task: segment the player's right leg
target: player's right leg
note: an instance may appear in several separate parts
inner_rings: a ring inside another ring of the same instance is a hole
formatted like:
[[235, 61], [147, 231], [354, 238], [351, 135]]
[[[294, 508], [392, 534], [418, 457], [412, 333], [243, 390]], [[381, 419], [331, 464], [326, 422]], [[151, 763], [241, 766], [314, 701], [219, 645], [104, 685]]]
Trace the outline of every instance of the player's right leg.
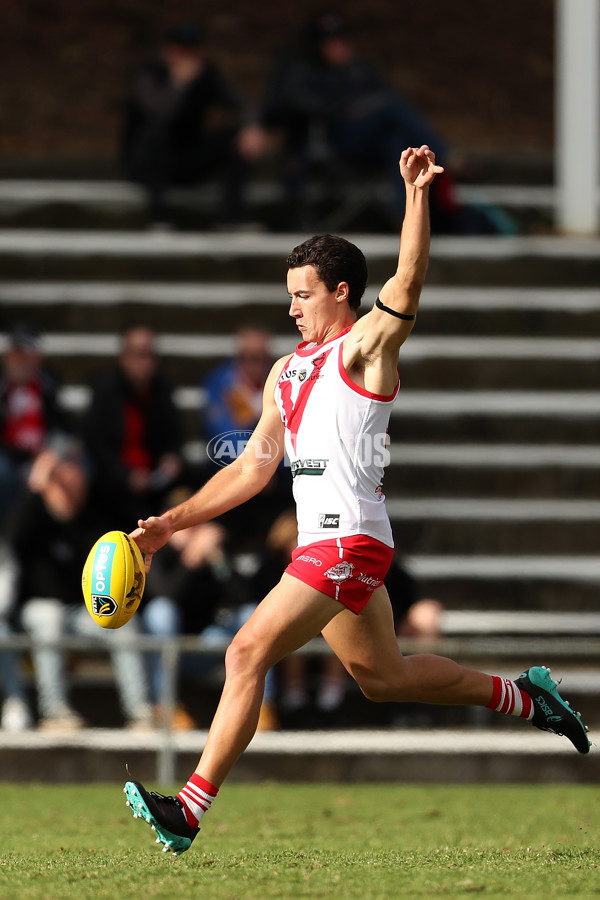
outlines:
[[198, 767], [188, 783], [176, 797], [154, 795], [137, 782], [128, 782], [125, 787], [129, 803], [135, 813], [154, 828], [168, 850], [182, 852], [189, 847], [198, 830], [198, 822], [213, 800], [220, 785], [250, 741], [256, 731], [267, 671], [276, 663], [320, 633], [327, 623], [342, 610], [341, 604], [295, 578], [284, 574], [280, 582], [259, 605], [234, 638], [226, 654], [226, 676], [223, 690]]

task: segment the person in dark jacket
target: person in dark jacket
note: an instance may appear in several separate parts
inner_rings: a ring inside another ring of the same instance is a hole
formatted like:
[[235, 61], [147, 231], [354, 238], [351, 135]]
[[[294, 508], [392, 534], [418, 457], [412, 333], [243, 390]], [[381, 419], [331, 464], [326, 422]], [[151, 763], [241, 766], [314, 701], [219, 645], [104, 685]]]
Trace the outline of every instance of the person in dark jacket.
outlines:
[[129, 531], [137, 521], [140, 509], [150, 509], [162, 503], [167, 492], [176, 482], [182, 470], [182, 430], [179, 413], [173, 400], [171, 387], [160, 371], [153, 330], [143, 326], [134, 326], [125, 331], [117, 365], [101, 374], [93, 386], [91, 400], [83, 425], [86, 447], [92, 462], [98, 506], [111, 514], [111, 528]]
[[[169, 218], [165, 203], [165, 192], [169, 187], [194, 185], [216, 174], [220, 178], [223, 191], [220, 214], [223, 223], [237, 224], [242, 215], [242, 194], [249, 164], [262, 153], [263, 141], [261, 130], [251, 120], [247, 106], [216, 65], [207, 58], [204, 36], [199, 28], [189, 23], [181, 23], [170, 29], [156, 54], [145, 62], [135, 76], [127, 99], [122, 140], [122, 163], [128, 178], [144, 185], [148, 190], [150, 219], [154, 224], [167, 223]], [[219, 124], [209, 124], [218, 114]]]
[[81, 599], [81, 572], [89, 549], [107, 526], [99, 517], [95, 504], [91, 503], [88, 494], [89, 481], [84, 458], [78, 445], [73, 443], [59, 452], [48, 448], [38, 455], [29, 475], [28, 488], [11, 516], [7, 531], [18, 565], [18, 603], [20, 623], [33, 641], [32, 655], [40, 716], [40, 727], [45, 730], [68, 731], [82, 727], [83, 721], [69, 703], [69, 690], [64, 650], [49, 643], [67, 634], [84, 634], [102, 641], [110, 647], [123, 713], [130, 727], [143, 728], [152, 725], [143, 660], [139, 652], [131, 648], [130, 638], [139, 631], [139, 623], [134, 620], [119, 630], [99, 629], [88, 613]]
[[[262, 124], [282, 134], [284, 162], [284, 184], [290, 200], [302, 209], [308, 177], [319, 172], [327, 183], [342, 183], [354, 174], [362, 175], [375, 171], [388, 180], [390, 189], [389, 220], [399, 229], [404, 215], [404, 184], [399, 171], [398, 160], [405, 146], [434, 146], [441, 162], [447, 166], [448, 148], [443, 138], [425, 117], [403, 98], [388, 81], [375, 61], [361, 56], [355, 50], [350, 27], [345, 19], [333, 12], [322, 12], [308, 19], [295, 48], [275, 58], [268, 77], [262, 107]], [[433, 230], [455, 230], [458, 211], [449, 174], [441, 173], [432, 187], [430, 197]]]

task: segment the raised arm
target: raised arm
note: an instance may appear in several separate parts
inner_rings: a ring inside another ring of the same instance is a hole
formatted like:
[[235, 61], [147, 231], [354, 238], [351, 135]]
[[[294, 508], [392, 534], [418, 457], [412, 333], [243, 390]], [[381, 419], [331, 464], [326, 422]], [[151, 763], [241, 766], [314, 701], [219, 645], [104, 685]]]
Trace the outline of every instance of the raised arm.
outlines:
[[435, 175], [444, 169], [435, 163], [435, 155], [426, 145], [419, 148], [408, 148], [402, 153], [399, 165], [406, 186], [406, 210], [402, 229], [397, 270], [381, 289], [378, 300], [371, 310], [358, 321], [352, 332], [354, 340], [346, 343], [344, 350], [344, 362], [347, 368], [361, 369], [365, 387], [376, 393], [390, 394], [397, 380], [397, 366], [399, 349], [412, 330], [428, 266], [430, 234], [428, 192]]
[[173, 533], [217, 517], [248, 500], [260, 492], [269, 481], [283, 456], [284, 429], [274, 397], [275, 386], [286, 358], [282, 358], [273, 366], [265, 384], [261, 417], [243, 452], [236, 460], [219, 471], [190, 499], [158, 516], [138, 521], [138, 527], [131, 535], [145, 556], [146, 570], [150, 568], [153, 554], [168, 542]]
[[[400, 169], [406, 188], [406, 210], [401, 235], [399, 257], [396, 273], [381, 289], [379, 301], [394, 312], [408, 317], [416, 315], [419, 300], [428, 267], [430, 235], [429, 204], [429, 187], [436, 174], [444, 170], [435, 164], [435, 155], [426, 145], [419, 148], [408, 148], [401, 154]], [[399, 346], [412, 330], [414, 319], [401, 319], [375, 307], [371, 314], [373, 320], [370, 327], [383, 329], [387, 335], [394, 334]]]

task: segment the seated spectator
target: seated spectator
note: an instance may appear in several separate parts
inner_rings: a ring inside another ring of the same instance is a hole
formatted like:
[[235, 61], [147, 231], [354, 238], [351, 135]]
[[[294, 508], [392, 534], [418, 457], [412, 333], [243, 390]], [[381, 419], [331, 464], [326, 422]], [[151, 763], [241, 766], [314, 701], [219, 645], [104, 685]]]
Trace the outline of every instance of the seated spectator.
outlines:
[[396, 554], [385, 580], [393, 611], [396, 634], [400, 637], [435, 639], [439, 637], [441, 632], [441, 619], [443, 611], [443, 605], [433, 598], [420, 598], [416, 580], [405, 566], [400, 556]]
[[[214, 63], [208, 59], [204, 36], [201, 30], [192, 24], [179, 23], [167, 33], [156, 55], [145, 62], [135, 77], [127, 99], [122, 146], [122, 161], [127, 177], [144, 185], [148, 192], [150, 221], [155, 224], [169, 223], [169, 216], [165, 202], [165, 192], [169, 187], [194, 185], [216, 174], [222, 182], [221, 220], [225, 225], [241, 222], [243, 210], [243, 190], [249, 165], [262, 153], [263, 139], [261, 130], [253, 123], [243, 101]], [[211, 117], [220, 123], [210, 126]]]
[[[221, 364], [207, 375], [202, 383], [205, 398], [200, 417], [202, 433], [208, 441], [207, 450], [206, 476], [210, 476], [217, 468], [228, 464], [236, 458], [238, 447], [242, 447], [258, 423], [262, 407], [264, 385], [274, 360], [270, 346], [270, 334], [266, 329], [246, 325], [237, 332], [235, 355]], [[261, 493], [223, 518], [233, 546], [239, 551], [256, 552], [260, 547], [262, 537], [275, 517], [289, 502], [289, 471], [282, 464], [269, 484]], [[224, 441], [219, 441], [220, 436], [224, 436]]]
[[57, 383], [43, 365], [41, 338], [37, 330], [26, 324], [16, 325], [8, 338], [8, 346], [2, 357], [2, 372], [0, 380], [0, 525], [5, 518], [26, 482], [28, 472], [32, 462], [52, 437], [69, 430], [66, 417], [60, 406], [57, 394]]
[[106, 527], [88, 501], [88, 478], [78, 445], [72, 445], [59, 452], [48, 449], [39, 454], [32, 467], [28, 481], [29, 491], [24, 495], [9, 524], [8, 532], [19, 566], [19, 596], [22, 626], [34, 641], [32, 654], [42, 730], [72, 730], [82, 727], [83, 721], [69, 703], [64, 651], [48, 643], [67, 634], [90, 635], [110, 648], [121, 703], [125, 719], [130, 727], [149, 727], [151, 723], [143, 661], [140, 653], [130, 648], [130, 637], [138, 632], [138, 622], [134, 619], [120, 629], [112, 631], [99, 628], [89, 615], [82, 601], [81, 590], [81, 571], [90, 548]]
[[[201, 635], [203, 640], [219, 645], [230, 640], [256, 607], [243, 579], [233, 568], [226, 549], [226, 532], [221, 526], [212, 522], [194, 526], [174, 534], [162, 553], [154, 561], [147, 579], [142, 617], [146, 631], [154, 636]], [[164, 694], [164, 674], [159, 655], [151, 655], [151, 690], [157, 721], [162, 721], [161, 701]], [[185, 669], [191, 674], [201, 673], [222, 663], [224, 654], [220, 652], [210, 657], [194, 655], [188, 660]], [[172, 724], [177, 731], [193, 727], [193, 722], [183, 706], [178, 704]], [[274, 691], [273, 675], [267, 679], [265, 704], [272, 702]]]
[[100, 375], [93, 386], [91, 400], [83, 425], [86, 447], [94, 468], [93, 473], [96, 479], [98, 507], [110, 514], [111, 528], [131, 532], [140, 517], [145, 517], [163, 504], [164, 497], [177, 481], [182, 470], [182, 431], [179, 413], [173, 401], [171, 388], [161, 372], [155, 346], [155, 334], [145, 326], [134, 326], [125, 331], [117, 364]]
[[270, 345], [270, 333], [265, 329], [249, 326], [237, 330], [235, 355], [221, 364], [207, 375], [202, 384], [206, 397], [201, 419], [202, 430], [209, 441], [221, 434], [232, 431], [252, 431], [255, 427], [261, 414], [264, 385], [274, 360]]
[[263, 101], [262, 116], [264, 127], [277, 129], [283, 134], [284, 182], [290, 200], [301, 207], [305, 193], [307, 177], [316, 171], [322, 172], [328, 180], [338, 180], [346, 173], [372, 171], [383, 172], [390, 181], [392, 201], [389, 216], [394, 228], [400, 228], [404, 213], [405, 191], [398, 164], [401, 153], [407, 146], [429, 145], [447, 171], [434, 182], [430, 197], [432, 228], [439, 231], [453, 231], [459, 229], [458, 216], [459, 212], [451, 187], [447, 144], [428, 121], [405, 101], [386, 80], [375, 63], [356, 54], [346, 22], [335, 13], [323, 13], [311, 18], [304, 30], [299, 47], [295, 52], [286, 52], [273, 62]]

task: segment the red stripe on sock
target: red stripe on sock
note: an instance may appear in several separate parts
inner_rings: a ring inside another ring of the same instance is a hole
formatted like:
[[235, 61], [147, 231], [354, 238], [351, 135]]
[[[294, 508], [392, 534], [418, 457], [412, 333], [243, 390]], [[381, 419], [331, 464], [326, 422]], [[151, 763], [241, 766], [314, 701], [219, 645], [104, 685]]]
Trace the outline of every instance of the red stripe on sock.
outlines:
[[497, 711], [502, 697], [502, 685], [503, 679], [498, 676], [491, 676], [493, 684], [491, 700], [487, 707], [488, 708]]
[[218, 792], [219, 788], [215, 786], [200, 776], [195, 773], [189, 778], [189, 782], [195, 785], [203, 791], [208, 794], [215, 798]]
[[522, 702], [522, 710], [518, 713], [519, 717], [530, 719], [533, 711], [533, 702], [529, 694], [523, 690], [510, 679], [504, 679], [499, 676], [491, 676], [493, 681], [493, 687], [492, 698], [487, 708], [494, 710], [507, 715], [515, 714], [515, 708], [518, 708], [517, 699], [517, 690]]
[[[218, 792], [218, 788], [194, 772], [177, 796], [181, 801], [183, 805], [183, 811], [189, 826], [193, 828], [198, 828], [199, 824], [199, 820], [188, 806], [188, 801], [199, 806], [206, 811], [209, 809], [211, 804]], [[188, 788], [188, 784], [196, 788], [209, 796], [208, 800], [202, 797], [197, 796]]]

